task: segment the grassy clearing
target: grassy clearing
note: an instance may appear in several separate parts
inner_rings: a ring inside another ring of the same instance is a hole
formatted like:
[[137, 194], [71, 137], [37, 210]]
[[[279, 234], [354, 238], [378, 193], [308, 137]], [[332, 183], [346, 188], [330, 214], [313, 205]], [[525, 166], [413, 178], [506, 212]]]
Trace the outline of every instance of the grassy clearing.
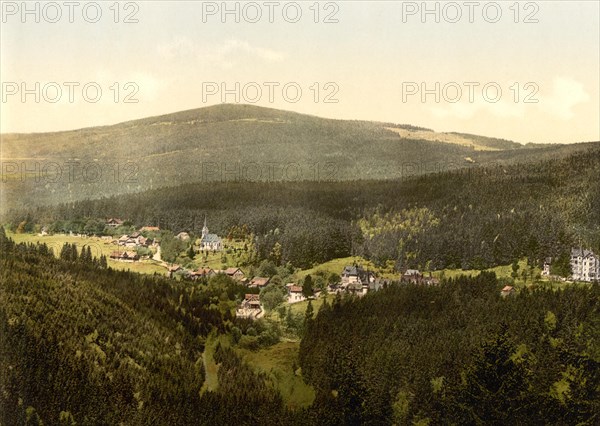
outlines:
[[218, 375], [217, 375], [219, 366], [215, 363], [214, 356], [214, 352], [216, 347], [219, 342], [224, 346], [230, 346], [230, 339], [228, 335], [216, 335], [215, 333], [211, 333], [207, 338], [205, 345], [205, 349], [203, 353], [203, 362], [205, 369], [205, 381], [200, 391], [201, 394], [207, 391], [216, 391], [218, 387]]
[[[465, 275], [472, 276], [477, 275], [482, 271], [478, 270], [447, 269], [441, 270], [432, 272], [433, 276], [440, 278], [442, 277], [449, 278], [454, 278], [461, 275]], [[512, 265], [503, 265], [490, 268], [485, 270], [495, 272], [498, 278], [511, 278], [512, 269]], [[519, 275], [518, 282], [522, 271], [527, 268], [527, 263], [526, 259], [522, 259], [518, 262], [519, 264], [519, 269], [518, 271]], [[542, 272], [537, 266], [534, 270], [534, 275]]]
[[309, 269], [301, 270], [296, 273], [295, 276], [298, 281], [302, 280], [309, 274], [313, 276], [320, 272], [324, 272], [326, 276], [330, 275], [331, 273], [340, 274], [345, 266], [354, 264], [355, 263], [372, 271], [376, 271], [379, 276], [389, 279], [399, 279], [400, 275], [397, 271], [394, 271], [392, 267], [381, 268], [377, 267], [371, 262], [359, 256], [352, 256], [348, 257], [334, 259]]
[[[217, 252], [210, 252], [206, 255], [203, 253], [195, 255], [193, 262], [198, 268], [207, 267], [216, 270], [220, 270], [229, 267], [237, 267], [246, 263], [247, 263], [248, 253], [243, 251], [245, 243], [244, 241], [230, 241], [225, 239], [223, 240], [224, 250]], [[231, 249], [238, 249], [237, 253]]]
[[[265, 373], [273, 382], [280, 393], [286, 405], [292, 410], [309, 406], [313, 401], [315, 396], [313, 388], [303, 382], [298, 365], [298, 359], [299, 341], [284, 341], [269, 347], [255, 351], [234, 347], [237, 354], [255, 371]], [[213, 333], [207, 338], [203, 355], [203, 361], [205, 369], [205, 381], [200, 392], [214, 391], [218, 389], [218, 371], [219, 367], [214, 360], [214, 352], [218, 343], [227, 347], [231, 347], [231, 339], [229, 335], [217, 335]]]
[[[481, 271], [479, 270], [446, 269], [445, 270], [433, 271], [432, 276], [439, 278], [454, 278], [461, 275], [474, 276], [478, 275]], [[519, 260], [518, 265], [519, 263], [518, 275], [513, 284], [517, 287], [523, 287], [533, 283], [532, 279], [530, 278], [526, 281], [523, 280], [521, 274], [524, 270], [528, 270], [527, 259], [525, 258]], [[495, 272], [497, 277], [500, 279], [512, 279], [512, 265], [502, 265], [486, 269], [486, 271]], [[533, 270], [533, 275], [534, 277], [541, 274], [541, 269], [536, 266]]]
[[272, 378], [283, 398], [287, 406], [291, 409], [297, 409], [309, 406], [313, 401], [315, 396], [313, 388], [305, 383], [302, 379], [298, 365], [298, 358], [299, 342], [293, 342], [285, 341], [264, 349], [259, 350], [255, 352], [244, 349], [238, 348], [236, 350], [248, 364], [258, 371], [262, 371]]
[[[293, 314], [304, 314], [306, 311], [308, 305], [308, 301], [303, 301], [289, 305]], [[319, 298], [312, 300], [312, 305], [316, 316], [316, 314], [324, 302], [325, 298], [320, 296]], [[334, 295], [327, 295], [328, 302], [331, 303], [333, 300]]]
[[84, 246], [90, 246], [93, 257], [99, 257], [104, 254], [107, 258], [108, 264], [111, 268], [119, 270], [127, 270], [140, 273], [148, 274], [152, 274], [156, 273], [164, 275], [167, 273], [166, 268], [160, 265], [158, 262], [150, 260], [130, 263], [114, 261], [109, 258], [110, 254], [114, 251], [123, 249], [124, 248], [98, 237], [84, 237], [72, 236], [65, 234], [56, 234], [43, 236], [38, 234], [16, 234], [8, 231], [6, 235], [17, 243], [27, 243], [40, 244], [44, 243], [51, 248], [56, 256], [60, 255], [60, 251], [65, 243], [76, 244], [79, 253]]

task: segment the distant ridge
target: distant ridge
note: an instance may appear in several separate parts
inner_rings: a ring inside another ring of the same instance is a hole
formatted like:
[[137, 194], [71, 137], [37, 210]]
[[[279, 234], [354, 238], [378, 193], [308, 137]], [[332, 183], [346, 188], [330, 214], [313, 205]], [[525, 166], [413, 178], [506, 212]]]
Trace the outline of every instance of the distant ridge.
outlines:
[[[139, 191], [194, 182], [204, 183], [226, 180], [332, 180], [388, 179], [493, 163], [508, 163], [548, 159], [587, 149], [585, 144], [541, 146], [531, 145], [524, 146], [514, 142], [462, 133], [437, 133], [421, 127], [367, 121], [327, 119], [309, 115], [251, 105], [223, 104], [123, 122], [119, 124], [48, 133], [22, 134], [3, 134], [1, 141], [2, 162], [15, 164], [3, 177], [2, 208], [24, 204], [32, 205], [51, 204]], [[76, 167], [90, 165], [86, 180]], [[102, 176], [93, 179], [98, 169]], [[56, 170], [63, 173], [56, 179]]]

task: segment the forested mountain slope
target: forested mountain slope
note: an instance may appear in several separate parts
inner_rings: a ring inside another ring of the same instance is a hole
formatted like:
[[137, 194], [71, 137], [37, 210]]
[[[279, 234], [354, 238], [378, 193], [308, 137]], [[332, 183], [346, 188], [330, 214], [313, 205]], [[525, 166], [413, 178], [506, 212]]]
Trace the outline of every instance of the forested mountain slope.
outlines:
[[307, 311], [306, 330], [300, 349], [301, 376], [316, 389], [316, 398], [310, 408], [288, 411], [271, 379], [243, 362], [232, 348], [218, 345], [214, 353], [218, 389], [202, 391], [205, 374], [202, 356], [206, 334], [232, 333], [234, 324], [249, 335], [251, 327], [230, 317], [231, 302], [245, 291], [223, 276], [206, 283], [181, 282], [106, 269], [102, 261], [83, 256], [73, 257], [75, 249], [67, 246], [58, 260], [44, 246], [16, 245], [0, 231], [0, 420], [6, 426], [30, 424], [232, 425], [359, 425], [408, 424], [423, 420], [435, 424], [596, 424], [600, 414], [599, 286], [567, 287], [558, 291], [538, 288], [504, 299], [499, 296], [501, 285], [493, 273], [444, 281], [437, 287], [392, 284], [383, 290], [363, 297], [329, 298], [315, 317]]
[[72, 254], [77, 250], [67, 246], [58, 260], [44, 246], [16, 245], [0, 230], [0, 423], [7, 426], [30, 424], [35, 425], [112, 424], [148, 425], [226, 424], [230, 421], [243, 423], [249, 414], [231, 408], [252, 404], [265, 421], [278, 418], [277, 405], [282, 403], [261, 377], [256, 375], [233, 354], [224, 352], [219, 359], [223, 376], [236, 375], [236, 381], [221, 380], [219, 391], [200, 394], [205, 375], [202, 357], [204, 337], [211, 331], [222, 333], [228, 330], [233, 319], [231, 309], [245, 289], [222, 276], [211, 287], [108, 269], [97, 259]]
[[539, 289], [504, 299], [500, 296], [500, 287], [493, 273], [482, 272], [477, 278], [462, 277], [444, 282], [440, 287], [412, 286], [394, 286], [359, 299], [344, 300], [336, 299], [332, 305], [325, 305], [314, 320], [309, 321], [308, 332], [301, 342], [300, 358], [303, 375], [315, 388], [317, 396], [313, 406], [318, 424], [337, 425], [357, 424], [380, 425], [442, 424], [447, 425], [529, 425], [533, 424], [578, 425], [595, 425], [600, 418], [600, 287], [571, 287], [558, 291]]
[[131, 221], [135, 226], [158, 225], [174, 232], [187, 231], [199, 235], [206, 214], [212, 231], [226, 237], [232, 227], [246, 224], [255, 237], [259, 258], [268, 258], [277, 242], [282, 246], [282, 256], [275, 261], [305, 268], [338, 257], [361, 254], [381, 264], [391, 260], [400, 268], [413, 267], [424, 268], [428, 260], [432, 269], [455, 268], [482, 268], [509, 263], [526, 255], [532, 264], [551, 256], [557, 256], [580, 243], [597, 251], [600, 247], [600, 148], [595, 146], [590, 150], [564, 158], [509, 166], [481, 167], [391, 181], [323, 182], [317, 185], [311, 182], [277, 183], [237, 182], [206, 184], [198, 183], [128, 195], [11, 212], [4, 220], [13, 228], [33, 229], [33, 225], [46, 225], [53, 231], [95, 232], [97, 222], [109, 217], [118, 217]]
[[4, 164], [2, 184], [2, 209], [14, 206], [52, 204], [89, 198], [91, 193], [99, 197], [196, 182], [205, 183], [242, 180], [263, 181], [321, 181], [367, 179], [389, 179], [455, 169], [474, 165], [504, 164], [562, 157], [588, 148], [589, 144], [525, 146], [509, 141], [472, 135], [439, 133], [406, 125], [361, 121], [327, 119], [257, 106], [224, 104], [106, 126], [50, 133], [20, 134], [2, 134], [0, 150]]

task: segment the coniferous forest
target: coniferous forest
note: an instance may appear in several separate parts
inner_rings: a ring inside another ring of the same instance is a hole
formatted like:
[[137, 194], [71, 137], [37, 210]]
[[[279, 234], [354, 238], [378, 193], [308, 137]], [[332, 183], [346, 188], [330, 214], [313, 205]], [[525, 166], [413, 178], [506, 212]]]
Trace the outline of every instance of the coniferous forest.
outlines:
[[106, 269], [101, 260], [74, 255], [67, 248], [57, 260], [44, 245], [15, 244], [1, 232], [0, 237], [3, 256], [0, 319], [0, 412], [2, 424], [152, 424], [177, 425], [200, 424], [323, 424], [327, 425], [390, 424], [597, 424], [600, 414], [600, 311], [600, 294], [597, 286], [526, 290], [511, 298], [501, 298], [495, 274], [483, 272], [475, 278], [462, 277], [443, 281], [439, 287], [393, 285], [362, 298], [337, 296], [325, 302], [316, 315], [306, 314], [306, 331], [300, 347], [300, 365], [304, 379], [315, 388], [316, 400], [306, 409], [289, 411], [267, 377], [251, 369], [232, 349], [218, 345], [213, 356], [218, 365], [219, 390], [202, 392], [205, 375], [203, 356], [205, 338], [210, 331], [225, 335], [240, 323], [230, 315], [230, 303], [245, 289], [224, 277], [208, 283], [194, 284]]
[[268, 259], [276, 243], [281, 246], [280, 263], [306, 268], [332, 259], [357, 254], [382, 265], [391, 261], [398, 268], [425, 268], [426, 263], [432, 269], [482, 269], [511, 263], [516, 259], [527, 257], [533, 265], [548, 257], [558, 257], [576, 243], [600, 252], [600, 152], [597, 148], [565, 158], [509, 166], [477, 167], [393, 181], [315, 182], [270, 183], [244, 182], [198, 183], [122, 196], [64, 204], [28, 210], [11, 210], [3, 219], [13, 231], [21, 227], [46, 226], [53, 232], [95, 233], [97, 221], [110, 217], [121, 217], [138, 227], [148, 225], [159, 226], [175, 232], [185, 231], [200, 235], [204, 219], [208, 216], [212, 231], [225, 236], [235, 227], [245, 226], [254, 236], [258, 259]]
[[600, 0], [592, 1], [176, 1], [0, 1], [0, 426], [600, 426]]
[[[296, 327], [299, 351], [295, 374], [314, 390], [314, 399], [308, 406], [289, 408], [270, 375], [251, 367], [233, 347], [217, 344], [211, 356], [217, 366], [217, 387], [207, 388], [207, 342], [220, 336], [258, 343], [249, 350], [276, 344], [281, 336], [259, 321], [236, 318], [235, 309], [249, 289], [222, 274], [195, 282], [110, 269], [105, 258], [67, 243], [56, 257], [47, 245], [15, 244], [0, 230], [0, 425], [51, 424], [211, 425], [226, 424], [256, 425], [519, 424], [595, 425], [600, 421], [600, 292], [598, 285], [524, 288], [508, 298], [499, 296], [505, 283], [490, 272], [441, 280], [440, 286], [426, 287], [388, 281], [383, 289], [363, 297], [330, 295], [315, 312], [311, 304]], [[524, 257], [534, 266], [548, 256], [564, 256], [577, 241], [596, 250], [600, 247], [600, 155], [596, 149], [563, 159], [503, 167], [473, 168], [394, 181], [261, 183], [233, 182], [183, 186], [96, 200], [9, 212], [2, 220], [12, 231], [29, 232], [44, 225], [52, 232], [98, 233], [104, 217], [122, 217], [133, 227], [152, 225], [175, 232], [188, 231], [197, 235], [207, 214], [213, 231], [224, 236], [242, 231], [250, 237], [256, 266], [267, 259], [275, 267], [306, 268], [355, 253], [378, 264], [393, 264], [396, 269], [484, 268], [509, 264]]]

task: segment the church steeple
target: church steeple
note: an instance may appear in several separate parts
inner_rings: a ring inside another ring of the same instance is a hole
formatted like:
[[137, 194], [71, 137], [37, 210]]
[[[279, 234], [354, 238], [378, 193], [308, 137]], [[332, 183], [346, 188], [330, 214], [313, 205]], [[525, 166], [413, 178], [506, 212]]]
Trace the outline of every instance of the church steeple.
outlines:
[[204, 225], [202, 229], [202, 235], [203, 239], [207, 234], [208, 236], [209, 231], [207, 227], [207, 219], [205, 214]]

